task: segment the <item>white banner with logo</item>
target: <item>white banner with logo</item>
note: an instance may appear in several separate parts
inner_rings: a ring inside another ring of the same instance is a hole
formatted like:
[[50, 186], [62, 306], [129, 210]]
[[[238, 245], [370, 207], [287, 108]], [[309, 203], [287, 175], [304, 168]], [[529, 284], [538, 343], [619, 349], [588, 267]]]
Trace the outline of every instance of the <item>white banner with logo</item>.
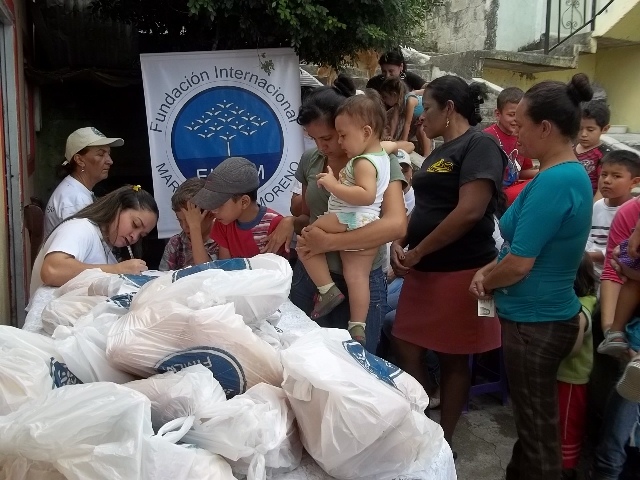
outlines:
[[180, 228], [171, 207], [170, 199], [176, 189], [186, 178], [197, 177], [205, 178], [217, 165], [230, 156], [244, 157], [255, 163], [260, 175], [259, 202], [285, 215], [289, 213], [292, 186], [297, 165], [304, 148], [302, 130], [296, 122], [300, 101], [299, 61], [292, 49], [267, 49], [259, 53], [255, 50], [154, 54], [141, 55], [154, 191], [160, 210], [158, 229], [159, 238], [167, 238], [179, 232]]

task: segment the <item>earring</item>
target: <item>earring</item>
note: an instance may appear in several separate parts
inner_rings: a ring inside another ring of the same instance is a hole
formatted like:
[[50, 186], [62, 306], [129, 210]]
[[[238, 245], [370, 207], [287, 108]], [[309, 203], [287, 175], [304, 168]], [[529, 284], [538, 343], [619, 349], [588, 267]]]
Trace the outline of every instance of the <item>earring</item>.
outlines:
[[448, 128], [450, 124], [450, 121], [448, 117], [447, 116], [445, 128]]
[[84, 172], [85, 171], [84, 167], [82, 167], [81, 172]]
[[406, 74], [404, 71], [400, 73], [399, 78], [403, 80], [406, 79]]

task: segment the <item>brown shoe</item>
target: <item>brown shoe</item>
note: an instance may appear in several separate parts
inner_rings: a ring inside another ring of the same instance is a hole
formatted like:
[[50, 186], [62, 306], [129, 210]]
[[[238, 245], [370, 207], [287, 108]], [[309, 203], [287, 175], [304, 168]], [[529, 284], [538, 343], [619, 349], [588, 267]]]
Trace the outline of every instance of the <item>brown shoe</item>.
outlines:
[[361, 325], [355, 325], [348, 329], [348, 330], [353, 340], [357, 341], [358, 342], [362, 345], [364, 346], [366, 342], [365, 332], [365, 328]]
[[314, 307], [311, 313], [310, 317], [315, 320], [328, 314], [340, 304], [344, 301], [345, 298], [341, 291], [334, 284], [325, 295], [317, 294], [316, 297]]

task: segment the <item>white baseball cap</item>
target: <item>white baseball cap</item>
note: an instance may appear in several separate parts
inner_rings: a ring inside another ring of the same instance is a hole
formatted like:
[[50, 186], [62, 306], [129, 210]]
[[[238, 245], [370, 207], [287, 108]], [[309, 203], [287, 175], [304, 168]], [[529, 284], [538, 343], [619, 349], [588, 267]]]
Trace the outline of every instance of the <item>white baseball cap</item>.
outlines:
[[122, 138], [109, 138], [107, 137], [94, 127], [85, 127], [77, 130], [69, 135], [66, 142], [65, 155], [66, 160], [62, 163], [64, 165], [68, 164], [72, 159], [74, 155], [84, 148], [92, 146], [104, 146], [117, 147], [121, 146], [125, 143]]
[[411, 160], [409, 155], [406, 151], [402, 149], [398, 149], [396, 153], [396, 156], [398, 160], [399, 164], [405, 164], [410, 166], [412, 165]]

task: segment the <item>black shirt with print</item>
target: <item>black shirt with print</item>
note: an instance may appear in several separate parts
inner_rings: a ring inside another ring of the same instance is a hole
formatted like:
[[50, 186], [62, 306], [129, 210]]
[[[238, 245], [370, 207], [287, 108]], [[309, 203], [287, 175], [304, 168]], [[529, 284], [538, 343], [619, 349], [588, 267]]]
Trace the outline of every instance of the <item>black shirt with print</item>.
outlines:
[[412, 183], [415, 194], [416, 204], [411, 216], [408, 228], [408, 242], [410, 248], [414, 248], [451, 213], [458, 203], [460, 187], [469, 182], [480, 179], [486, 179], [492, 182], [494, 193], [482, 219], [460, 238], [439, 250], [424, 256], [414, 268], [420, 271], [428, 271], [439, 272], [464, 270], [481, 267], [493, 260], [497, 254], [493, 238], [494, 224], [493, 216], [496, 210], [498, 195], [502, 188], [502, 178], [507, 159], [495, 140], [486, 134], [470, 129], [463, 135], [436, 148], [425, 160], [419, 172], [414, 175]]

